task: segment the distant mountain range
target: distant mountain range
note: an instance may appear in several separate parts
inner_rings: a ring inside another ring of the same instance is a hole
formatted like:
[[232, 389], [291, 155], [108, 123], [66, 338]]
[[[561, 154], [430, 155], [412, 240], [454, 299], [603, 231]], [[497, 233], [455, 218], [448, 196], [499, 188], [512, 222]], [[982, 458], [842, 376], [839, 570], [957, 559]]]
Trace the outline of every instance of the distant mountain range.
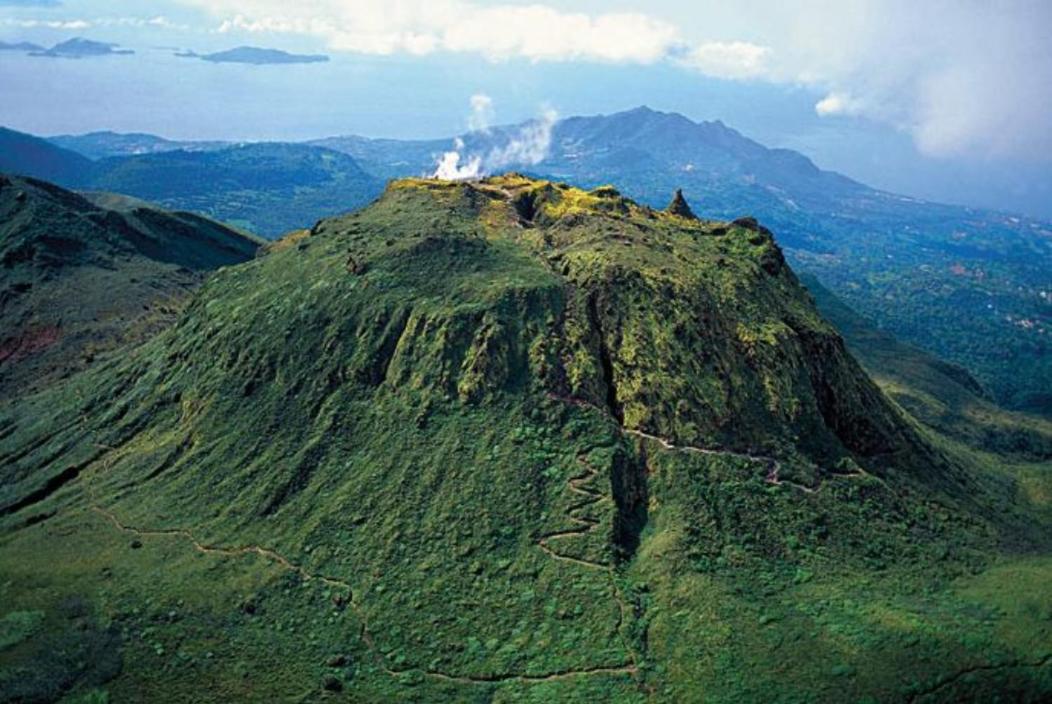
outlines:
[[[535, 163], [509, 163], [506, 167], [587, 187], [610, 183], [646, 204], [664, 206], [676, 188], [682, 188], [699, 216], [728, 219], [751, 213], [773, 230], [795, 268], [812, 273], [852, 307], [901, 338], [966, 367], [1005, 405], [1052, 414], [1052, 276], [1052, 224], [1009, 214], [931, 203], [875, 190], [836, 173], [823, 171], [798, 152], [767, 148], [719, 122], [696, 123], [680, 115], [640, 108], [612, 115], [568, 118], [553, 125], [546, 157]], [[269, 237], [310, 224], [322, 217], [362, 206], [378, 195], [385, 179], [432, 172], [440, 154], [452, 147], [452, 140], [409, 141], [342, 136], [297, 145], [170, 142], [146, 135], [96, 134], [56, 137], [52, 144], [8, 132], [0, 133], [0, 168], [50, 178], [70, 187], [115, 190], [230, 221]], [[465, 154], [505, 153], [522, 133], [522, 126], [509, 126], [463, 136]]]
[[[0, 130], [0, 171], [26, 174], [55, 181], [69, 188], [118, 192], [153, 201], [167, 208], [195, 211], [271, 238], [314, 223], [325, 214], [356, 208], [375, 198], [384, 182], [363, 170], [353, 158], [341, 152], [307, 145], [272, 143], [233, 145], [218, 143], [175, 143], [148, 135], [117, 135], [110, 133], [56, 139], [56, 144], [8, 130]], [[93, 160], [57, 144], [74, 145], [93, 155]], [[125, 156], [106, 156], [116, 150]]]
[[4, 42], [0, 42], [0, 51], [11, 51], [34, 52], [44, 51], [45, 47], [29, 42], [16, 42], [12, 43]]
[[79, 135], [65, 135], [48, 138], [49, 142], [65, 149], [73, 151], [94, 160], [115, 156], [127, 156], [178, 151], [212, 151], [235, 146], [228, 142], [216, 141], [172, 141], [154, 135], [141, 133], [120, 133], [105, 131]]

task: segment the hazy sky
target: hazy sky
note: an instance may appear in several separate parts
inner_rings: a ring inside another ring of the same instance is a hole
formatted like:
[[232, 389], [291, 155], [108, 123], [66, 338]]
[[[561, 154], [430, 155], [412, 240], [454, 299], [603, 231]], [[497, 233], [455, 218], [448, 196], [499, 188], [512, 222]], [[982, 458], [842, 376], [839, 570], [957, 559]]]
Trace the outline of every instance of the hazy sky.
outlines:
[[[1052, 24], [1052, 2], [991, 0], [804, 0], [797, 2], [766, 0], [606, 0], [600, 1], [355, 0], [0, 0], [0, 41], [32, 41], [47, 45], [78, 35], [135, 49], [135, 55], [72, 60], [31, 57], [0, 51], [0, 124], [41, 134], [107, 129], [148, 131], [181, 138], [300, 138], [342, 133], [405, 137], [446, 136], [465, 128], [468, 96], [481, 92], [493, 97], [497, 121], [516, 122], [549, 107], [564, 115], [615, 111], [644, 104], [701, 119], [720, 119], [767, 144], [797, 148], [820, 163], [877, 186], [927, 197], [1022, 210], [1052, 217], [1052, 44], [1045, 35]], [[261, 66], [223, 65], [173, 57], [173, 48], [213, 51], [246, 44], [333, 56], [329, 64]]]

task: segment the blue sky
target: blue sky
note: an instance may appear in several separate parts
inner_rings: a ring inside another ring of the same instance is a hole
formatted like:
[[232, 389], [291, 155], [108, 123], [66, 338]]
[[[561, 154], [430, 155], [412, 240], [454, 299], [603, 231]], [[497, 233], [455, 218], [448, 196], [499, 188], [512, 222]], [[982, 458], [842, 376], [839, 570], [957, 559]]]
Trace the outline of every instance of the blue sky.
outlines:
[[[768, 145], [797, 148], [820, 164], [877, 186], [923, 197], [1012, 209], [1052, 217], [1052, 134], [1047, 116], [1052, 108], [1052, 48], [1044, 35], [1052, 20], [1052, 3], [1036, 1], [906, 0], [743, 0], [733, 3], [710, 0], [500, 1], [460, 0], [162, 0], [147, 3], [119, 0], [0, 0], [0, 40], [51, 44], [74, 36], [119, 43], [136, 54], [64, 61], [0, 52], [0, 124], [40, 134], [97, 130], [146, 131], [179, 138], [296, 139], [348, 133], [400, 137], [444, 137], [466, 128], [468, 96], [482, 92], [492, 97], [498, 122], [520, 121], [549, 106], [564, 115], [610, 112], [645, 104], [698, 119], [720, 119]], [[173, 57], [173, 48], [214, 51], [244, 44], [331, 55], [331, 63], [288, 66], [217, 65]]]

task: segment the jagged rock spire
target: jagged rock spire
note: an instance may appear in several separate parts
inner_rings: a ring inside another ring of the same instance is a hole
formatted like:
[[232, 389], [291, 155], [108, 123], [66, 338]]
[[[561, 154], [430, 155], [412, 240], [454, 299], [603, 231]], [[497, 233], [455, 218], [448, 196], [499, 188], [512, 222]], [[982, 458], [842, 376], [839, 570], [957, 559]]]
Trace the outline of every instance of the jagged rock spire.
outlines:
[[673, 199], [666, 210], [671, 214], [690, 219], [697, 219], [690, 206], [684, 197], [681, 189], [677, 189]]

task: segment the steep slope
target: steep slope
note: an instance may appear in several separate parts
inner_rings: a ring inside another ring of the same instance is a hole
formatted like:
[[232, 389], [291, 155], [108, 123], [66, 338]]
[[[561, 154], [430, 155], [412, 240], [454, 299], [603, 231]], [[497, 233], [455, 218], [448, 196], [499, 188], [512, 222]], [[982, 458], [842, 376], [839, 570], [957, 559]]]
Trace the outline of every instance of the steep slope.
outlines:
[[[0, 550], [16, 647], [0, 652], [0, 693], [39, 691], [41, 649], [54, 640], [80, 647], [94, 633], [117, 634], [75, 670], [59, 658], [46, 665], [67, 692], [105, 685], [111, 696], [200, 701], [309, 699], [343, 690], [352, 701], [643, 701], [884, 698], [954, 690], [954, 673], [980, 659], [1014, 657], [1020, 671], [981, 673], [1004, 692], [1041, 692], [1044, 661], [1029, 665], [1048, 630], [1014, 606], [1002, 613], [1011, 636], [978, 626], [987, 612], [949, 591], [953, 579], [984, 570], [1000, 538], [1034, 550], [1033, 538], [1012, 523], [1012, 484], [985, 478], [932, 447], [867, 378], [813, 307], [767, 231], [753, 221], [711, 223], [638, 206], [607, 186], [592, 192], [510, 175], [468, 185], [420, 180], [394, 182], [373, 206], [297, 234], [250, 263], [211, 276], [177, 324], [123, 358], [0, 412]], [[84, 601], [77, 631], [62, 604], [75, 596]], [[57, 568], [33, 555], [78, 555]], [[772, 641], [793, 643], [771, 667]], [[1026, 591], [1036, 608], [1047, 608], [1047, 593]], [[903, 633], [915, 640], [909, 653], [894, 650]], [[1015, 580], [1017, 596], [1044, 573]], [[881, 610], [864, 614], [847, 593]], [[119, 676], [106, 665], [124, 657]]]
[[195, 212], [271, 238], [368, 203], [383, 190], [383, 178], [364, 171], [355, 159], [339, 151], [303, 144], [271, 143], [171, 142], [150, 135], [102, 133], [52, 138], [51, 142], [0, 127], [0, 170], [45, 179], [67, 188], [121, 193], [150, 201], [167, 208]]
[[850, 349], [885, 392], [912, 415], [945, 436], [952, 437], [970, 446], [1005, 455], [1038, 461], [1052, 458], [1052, 423], [1040, 418], [1006, 411], [993, 403], [982, 386], [961, 367], [942, 361], [919, 349], [903, 343], [853, 311], [809, 274], [800, 278], [813, 296], [820, 312], [844, 337]]
[[256, 240], [194, 214], [167, 212], [147, 204], [109, 196], [98, 196], [101, 205], [42, 181], [0, 175], [0, 330], [0, 393], [8, 398], [90, 364], [98, 354], [121, 344], [141, 340], [171, 322], [188, 294], [201, 283], [205, 272], [252, 258], [258, 245]]
[[[694, 122], [680, 115], [640, 108], [615, 114], [564, 119], [553, 126], [548, 152], [541, 162], [517, 165], [538, 174], [590, 186], [616, 181], [628, 195], [658, 208], [677, 187], [684, 190], [698, 212], [710, 217], [733, 219], [749, 212], [775, 230], [792, 266], [814, 274], [854, 308], [904, 340], [970, 370], [1003, 406], [1047, 415], [1051, 411], [1052, 363], [1049, 353], [1052, 252], [1052, 223], [994, 212], [927, 202], [874, 190], [838, 174], [821, 170], [799, 152], [765, 147], [720, 122]], [[193, 177], [215, 188], [215, 196], [206, 192], [192, 196], [147, 191], [151, 179], [162, 184], [168, 171], [162, 168], [98, 187], [131, 192], [177, 207], [192, 208], [274, 237], [371, 200], [382, 188], [381, 180], [430, 173], [453, 140], [400, 141], [347, 136], [316, 140], [310, 144], [350, 155], [373, 179], [369, 182], [353, 177], [354, 188], [336, 176], [289, 193], [280, 183], [242, 188], [233, 193], [203, 171]], [[462, 136], [465, 152], [477, 155], [526, 153], [507, 148], [523, 132], [520, 124]], [[266, 160], [267, 171], [295, 179], [301, 168], [293, 161]], [[94, 150], [92, 139], [62, 143]], [[168, 150], [172, 145], [143, 143], [146, 149]], [[958, 324], [963, 311], [969, 316], [969, 326]], [[187, 148], [210, 149], [215, 145], [200, 143]], [[291, 201], [293, 208], [273, 209]]]
[[[1052, 383], [1052, 363], [1048, 354], [1048, 300], [1040, 294], [1048, 291], [1052, 257], [1052, 225], [1004, 214], [924, 202], [880, 192], [818, 168], [802, 155], [786, 150], [768, 149], [719, 123], [695, 123], [679, 115], [640, 109], [608, 116], [569, 119], [556, 125], [551, 154], [533, 171], [586, 184], [617, 181], [627, 193], [654, 205], [663, 204], [671, 191], [682, 187], [699, 211], [711, 217], [734, 217], [748, 211], [776, 231], [792, 265], [814, 274], [844, 300], [904, 340], [968, 368], [1006, 405], [1040, 411], [1048, 402], [1043, 393]], [[968, 311], [970, 326], [960, 326], [961, 311]]]

